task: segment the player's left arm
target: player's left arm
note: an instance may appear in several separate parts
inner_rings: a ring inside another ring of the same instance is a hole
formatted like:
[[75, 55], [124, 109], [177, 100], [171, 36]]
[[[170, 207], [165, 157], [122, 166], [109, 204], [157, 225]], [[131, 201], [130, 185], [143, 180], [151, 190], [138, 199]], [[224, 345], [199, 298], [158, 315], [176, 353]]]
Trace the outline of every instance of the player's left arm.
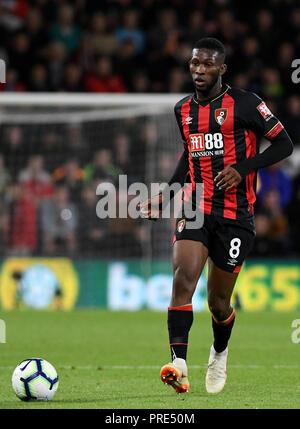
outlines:
[[262, 100], [253, 93], [251, 97], [250, 107], [256, 104], [255, 109], [248, 113], [248, 117], [251, 112], [251, 121], [244, 125], [262, 135], [272, 143], [269, 147], [262, 152], [257, 154], [238, 163], [228, 166], [219, 173], [215, 179], [216, 184], [219, 189], [226, 189], [228, 190], [237, 186], [251, 171], [266, 167], [282, 160], [291, 155], [293, 151], [293, 144], [288, 134], [281, 123], [270, 111]]

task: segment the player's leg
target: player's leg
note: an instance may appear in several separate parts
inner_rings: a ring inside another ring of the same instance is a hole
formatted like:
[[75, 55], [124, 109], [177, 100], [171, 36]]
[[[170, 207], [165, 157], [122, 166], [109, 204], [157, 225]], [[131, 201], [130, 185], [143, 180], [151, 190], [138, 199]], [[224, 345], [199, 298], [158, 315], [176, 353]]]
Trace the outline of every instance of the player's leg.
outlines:
[[212, 315], [212, 324], [214, 339], [213, 345], [211, 346], [206, 377], [206, 389], [208, 393], [219, 393], [223, 388], [225, 384], [227, 375], [226, 371], [228, 351], [228, 343], [235, 320], [235, 312], [230, 302], [233, 290], [238, 274], [229, 272], [221, 269], [215, 265], [212, 261], [210, 261], [207, 287], [208, 295], [208, 305]]
[[230, 303], [233, 290], [240, 270], [243, 263], [253, 244], [255, 235], [251, 221], [241, 223], [224, 220], [216, 220], [213, 235], [211, 248], [207, 288], [208, 294], [208, 305], [212, 315], [212, 325], [214, 337], [214, 342], [211, 348], [207, 373], [206, 378], [206, 388], [209, 393], [219, 393], [223, 388], [226, 381], [226, 370], [228, 350], [227, 346], [231, 334], [235, 319], [235, 311]]
[[170, 343], [172, 356], [174, 356], [186, 359], [187, 350], [188, 334], [193, 321], [192, 298], [198, 281], [208, 257], [208, 251], [205, 245], [201, 242], [189, 240], [181, 240], [174, 243], [173, 252], [173, 281], [171, 302], [168, 311], [168, 326], [170, 339]]
[[216, 352], [221, 353], [226, 349], [232, 330], [235, 318], [235, 311], [231, 304], [231, 297], [237, 279], [238, 273], [234, 273], [226, 271], [218, 267], [215, 263], [210, 260], [209, 265], [208, 280], [207, 284], [208, 304], [209, 309], [212, 315], [212, 323], [214, 338], [214, 343], [213, 345]]
[[198, 281], [208, 256], [208, 251], [202, 242], [187, 240], [181, 240], [175, 242], [173, 249], [173, 283], [171, 303], [168, 309], [168, 327], [172, 362], [161, 368], [161, 377], [163, 382], [172, 386], [179, 393], [187, 392], [189, 388], [187, 373], [186, 359], [187, 353], [189, 332], [193, 322], [192, 298]]

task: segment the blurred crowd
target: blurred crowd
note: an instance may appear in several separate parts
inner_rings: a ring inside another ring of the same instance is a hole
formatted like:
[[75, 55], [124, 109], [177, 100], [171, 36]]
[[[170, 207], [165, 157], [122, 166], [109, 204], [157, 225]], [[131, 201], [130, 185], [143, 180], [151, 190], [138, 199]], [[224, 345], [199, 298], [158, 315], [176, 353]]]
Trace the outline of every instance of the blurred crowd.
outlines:
[[295, 93], [295, 89], [291, 79], [291, 64], [300, 48], [300, 6], [296, 0], [267, 0], [263, 2], [251, 1], [251, 8], [236, 0], [191, 0], [187, 3], [183, 0], [103, 0], [99, 1], [87, 0], [64, 1], [60, 0], [0, 0], [1, 57], [7, 62], [7, 84], [2, 89], [8, 91], [121, 92], [188, 92], [192, 89], [187, 64], [190, 57], [192, 45], [201, 37], [210, 36], [220, 38], [227, 49], [228, 72], [226, 78], [230, 84], [256, 91], [264, 98], [280, 101]]
[[[187, 93], [193, 91], [187, 63], [194, 42], [205, 36], [218, 37], [226, 46], [228, 70], [223, 80], [231, 85], [253, 91], [263, 98], [275, 115], [279, 117], [294, 142], [296, 150], [289, 161], [261, 170], [259, 175], [256, 214], [257, 240], [251, 255], [255, 257], [300, 256], [300, 96], [299, 85], [292, 81], [292, 61], [300, 55], [300, 7], [298, 2], [290, 0], [251, 1], [251, 7], [245, 8], [243, 2], [224, 0], [172, 0], [104, 0], [100, 1], [84, 0], [65, 1], [53, 0], [0, 0], [0, 57], [7, 61], [6, 84], [0, 84], [0, 91], [21, 92], [48, 92]], [[131, 180], [145, 181], [145, 168], [142, 150], [137, 153], [137, 146], [142, 147], [147, 131], [142, 127], [137, 134], [135, 122], [113, 134], [113, 148], [105, 146], [91, 147], [89, 130], [72, 124], [62, 129], [35, 131], [24, 126], [1, 126], [0, 183], [0, 254], [37, 254], [102, 255], [110, 257], [140, 256], [149, 238], [144, 223], [126, 219], [100, 223], [95, 213], [97, 184], [109, 178], [113, 181], [120, 174], [128, 174]], [[159, 160], [167, 166], [166, 175], [173, 173], [175, 155], [166, 153]]]
[[[147, 144], [143, 126], [131, 120], [109, 126], [110, 139], [105, 142], [105, 135], [98, 130], [99, 124], [69, 124], [40, 126], [36, 128], [32, 125], [5, 125], [0, 128], [0, 134], [2, 149], [0, 156], [0, 256], [15, 255], [21, 256], [32, 255], [60, 255], [97, 257], [101, 256], [109, 258], [141, 256], [142, 247], [147, 237], [146, 229], [140, 220], [118, 217], [119, 202], [126, 196], [127, 189], [123, 192], [118, 188], [119, 175], [126, 174], [128, 187], [132, 182], [145, 182], [145, 169], [142, 150]], [[97, 214], [97, 204], [105, 194], [97, 192], [98, 186], [103, 183], [115, 184], [117, 209], [115, 219], [100, 219]], [[138, 140], [142, 151], [131, 151]]]

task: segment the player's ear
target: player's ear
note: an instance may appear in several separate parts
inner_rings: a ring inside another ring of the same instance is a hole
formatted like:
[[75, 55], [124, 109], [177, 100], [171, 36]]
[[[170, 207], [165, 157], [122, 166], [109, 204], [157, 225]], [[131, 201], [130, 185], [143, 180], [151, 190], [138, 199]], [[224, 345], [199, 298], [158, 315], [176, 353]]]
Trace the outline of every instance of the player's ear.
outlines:
[[225, 73], [227, 69], [227, 65], [224, 63], [223, 63], [220, 68], [220, 74], [221, 76]]

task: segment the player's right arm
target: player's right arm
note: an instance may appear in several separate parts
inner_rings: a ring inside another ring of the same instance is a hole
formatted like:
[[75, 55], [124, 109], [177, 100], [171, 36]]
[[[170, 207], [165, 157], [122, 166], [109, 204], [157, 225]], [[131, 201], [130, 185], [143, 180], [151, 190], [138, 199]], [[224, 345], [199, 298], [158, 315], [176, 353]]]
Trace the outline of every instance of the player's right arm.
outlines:
[[170, 193], [169, 189], [173, 184], [178, 183], [183, 187], [187, 174], [189, 171], [189, 153], [187, 144], [186, 139], [184, 135], [179, 112], [178, 109], [178, 104], [176, 104], [174, 110], [175, 115], [177, 122], [182, 138], [182, 142], [184, 149], [179, 161], [174, 172], [167, 185], [163, 191], [157, 195], [149, 199], [140, 205], [140, 209], [143, 217], [147, 218], [151, 220], [156, 220], [159, 216], [162, 210], [163, 204], [166, 201], [170, 201], [174, 196], [174, 192]]
[[157, 195], [149, 199], [140, 205], [140, 209], [143, 217], [147, 218], [151, 220], [157, 219], [162, 210], [163, 204], [165, 200], [170, 201], [174, 197], [174, 193], [171, 191], [169, 195], [169, 187], [175, 183], [179, 183], [182, 187], [185, 182], [185, 178], [189, 170], [189, 155], [188, 150], [189, 149], [185, 148], [174, 172], [174, 173], [163, 191]]

